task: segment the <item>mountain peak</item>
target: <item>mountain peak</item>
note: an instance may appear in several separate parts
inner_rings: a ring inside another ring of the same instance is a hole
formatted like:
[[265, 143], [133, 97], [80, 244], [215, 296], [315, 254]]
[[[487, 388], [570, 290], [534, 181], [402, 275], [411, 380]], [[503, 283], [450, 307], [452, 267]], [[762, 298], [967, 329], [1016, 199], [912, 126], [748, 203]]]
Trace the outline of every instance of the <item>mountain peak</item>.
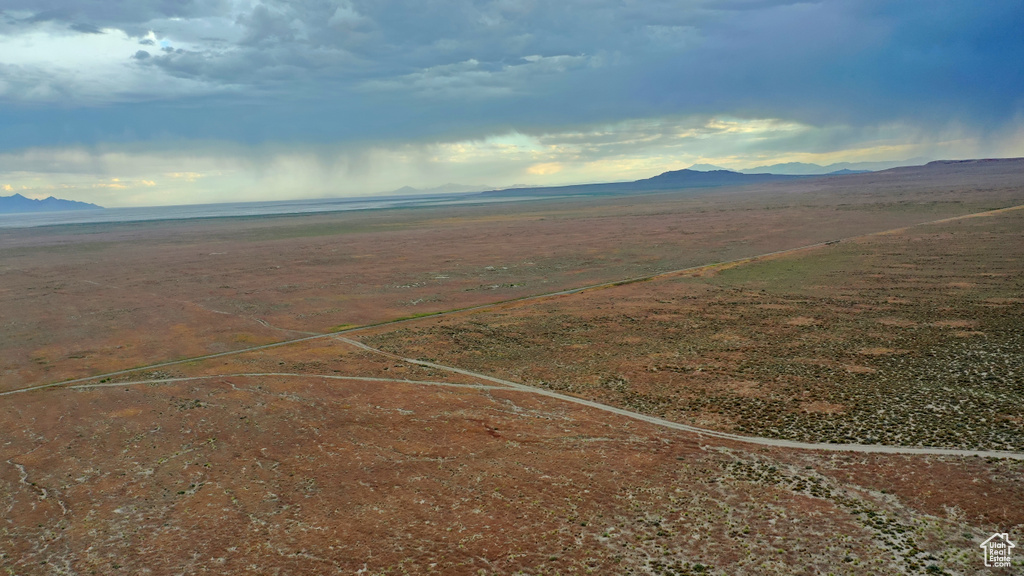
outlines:
[[92, 209], [101, 209], [102, 207], [89, 203], [59, 199], [51, 196], [43, 200], [30, 199], [16, 193], [10, 196], [4, 197], [0, 196], [0, 213], [24, 213]]
[[708, 171], [698, 171], [690, 169], [677, 170], [665, 172], [654, 177], [634, 182], [636, 184], [671, 187], [710, 187], [745, 184], [791, 178], [791, 176], [786, 176], [767, 174], [744, 174], [723, 169]]
[[695, 171], [705, 172], [714, 171], [722, 171], [727, 169], [715, 165], [709, 164], [694, 164], [688, 168], [688, 170]]

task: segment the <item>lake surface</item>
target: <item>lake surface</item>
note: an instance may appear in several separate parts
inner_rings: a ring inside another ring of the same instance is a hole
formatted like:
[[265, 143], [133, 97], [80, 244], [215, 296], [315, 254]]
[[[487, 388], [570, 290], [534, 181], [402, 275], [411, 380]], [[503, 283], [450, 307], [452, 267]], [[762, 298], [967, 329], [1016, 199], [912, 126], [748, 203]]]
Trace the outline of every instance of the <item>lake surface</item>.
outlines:
[[0, 228], [15, 228], [70, 224], [125, 222], [182, 219], [294, 214], [379, 209], [383, 208], [487, 203], [529, 200], [537, 197], [507, 198], [480, 197], [474, 194], [447, 194], [449, 195], [345, 198], [187, 205], [150, 207], [114, 208], [87, 210], [9, 214], [0, 214]]

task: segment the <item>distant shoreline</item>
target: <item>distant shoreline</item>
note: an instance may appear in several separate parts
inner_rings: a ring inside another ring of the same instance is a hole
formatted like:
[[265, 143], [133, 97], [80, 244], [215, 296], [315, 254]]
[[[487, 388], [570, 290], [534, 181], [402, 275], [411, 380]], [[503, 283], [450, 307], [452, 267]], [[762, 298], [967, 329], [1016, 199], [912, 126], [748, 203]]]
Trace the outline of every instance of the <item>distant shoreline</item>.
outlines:
[[0, 229], [14, 229], [53, 226], [158, 222], [224, 218], [241, 218], [306, 215], [369, 210], [510, 202], [556, 198], [552, 196], [536, 197], [488, 197], [475, 193], [457, 193], [440, 196], [376, 198], [364, 197], [358, 198], [255, 202], [144, 207], [107, 208], [95, 210], [85, 210], [15, 213], [0, 213]]

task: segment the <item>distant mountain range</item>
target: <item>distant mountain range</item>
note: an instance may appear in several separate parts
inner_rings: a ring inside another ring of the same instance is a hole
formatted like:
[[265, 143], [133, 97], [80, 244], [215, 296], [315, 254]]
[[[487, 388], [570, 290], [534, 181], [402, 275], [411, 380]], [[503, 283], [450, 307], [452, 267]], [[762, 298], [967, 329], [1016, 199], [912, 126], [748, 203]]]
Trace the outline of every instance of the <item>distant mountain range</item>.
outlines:
[[452, 183], [448, 183], [440, 186], [428, 188], [418, 188], [407, 186], [386, 193], [384, 194], [398, 196], [432, 194], [452, 194], [493, 190], [494, 186], [478, 185], [468, 185]]
[[379, 195], [396, 196], [458, 194], [491, 191], [502, 189], [513, 189], [538, 187], [536, 185], [516, 184], [503, 188], [497, 188], [493, 186], [483, 185], [469, 185], [453, 183], [448, 183], [443, 185], [429, 188], [416, 188], [411, 186], [407, 186], [388, 192], [382, 193]]
[[400, 196], [435, 194], [480, 193], [485, 196], [539, 196], [593, 194], [609, 194], [629, 192], [719, 187], [752, 184], [812, 176], [834, 176], [863, 173], [903, 166], [924, 164], [924, 159], [915, 159], [900, 161], [880, 162], [836, 163], [825, 166], [797, 162], [769, 165], [734, 171], [710, 164], [695, 164], [687, 169], [671, 171], [650, 178], [627, 182], [553, 186], [514, 185], [499, 189], [489, 186], [475, 185], [449, 184], [431, 188], [417, 188], [406, 186], [386, 194]]
[[500, 188], [483, 185], [468, 185], [451, 183], [429, 188], [418, 188], [406, 186], [382, 195], [405, 196], [440, 194], [482, 193], [487, 196], [543, 196], [567, 194], [596, 194], [667, 189], [702, 188], [760, 183], [777, 180], [781, 177], [833, 176], [863, 173], [910, 165], [922, 165], [927, 161], [921, 157], [902, 161], [842, 163], [836, 163], [824, 166], [808, 163], [793, 162], [761, 166], [739, 170], [730, 170], [711, 164], [695, 164], [686, 169], [666, 172], [655, 177], [629, 182], [605, 183], [559, 186], [542, 186], [517, 184]]
[[704, 172], [690, 169], [665, 172], [655, 177], [628, 182], [588, 184], [548, 187], [513, 188], [483, 192], [482, 196], [540, 196], [602, 194], [613, 194], [635, 192], [707, 188], [744, 185], [804, 178], [807, 176], [768, 174], [745, 174], [724, 170]]
[[104, 209], [95, 204], [59, 199], [52, 196], [42, 200], [29, 199], [17, 193], [11, 196], [0, 197], [0, 214], [65, 211], [76, 210], [87, 210]]
[[[913, 158], [901, 161], [841, 163], [836, 163], [824, 166], [811, 163], [794, 162], [760, 166], [736, 171], [745, 174], [762, 174], [767, 173], [785, 175], [836, 175], [860, 173], [882, 170], [897, 167], [923, 164], [928, 160], [924, 158]], [[695, 164], [689, 169], [699, 171], [717, 171], [726, 169], [710, 164]]]
[[750, 184], [791, 179], [795, 177], [790, 175], [762, 173], [748, 174], [725, 170], [704, 171], [684, 170], [669, 171], [650, 178], [636, 181], [632, 183], [640, 189], [658, 190], [665, 189], [712, 187]]
[[892, 167], [900, 164], [878, 166], [874, 163], [839, 163], [823, 166], [810, 163], [793, 162], [788, 163], [760, 166], [740, 171], [744, 173], [768, 173], [798, 175], [824, 175], [840, 173], [863, 173]]

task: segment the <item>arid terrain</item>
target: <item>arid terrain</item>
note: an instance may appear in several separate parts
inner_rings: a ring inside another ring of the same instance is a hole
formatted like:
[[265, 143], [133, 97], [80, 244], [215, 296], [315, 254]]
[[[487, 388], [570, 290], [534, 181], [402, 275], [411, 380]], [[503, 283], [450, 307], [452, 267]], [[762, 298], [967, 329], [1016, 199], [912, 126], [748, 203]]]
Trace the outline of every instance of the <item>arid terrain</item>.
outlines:
[[527, 302], [445, 318], [421, 325], [370, 331], [366, 342], [392, 352], [463, 367], [544, 388], [566, 391], [615, 405], [705, 427], [794, 440], [1024, 451], [1024, 363], [1024, 241], [1024, 209], [1014, 209], [863, 237], [812, 249], [720, 266], [538, 302]]
[[997, 531], [1024, 537], [1024, 160], [966, 162], [741, 188], [294, 216], [65, 226], [0, 231], [0, 574], [1018, 574], [1024, 566], [1018, 554], [1011, 569], [984, 568], [980, 543]]

